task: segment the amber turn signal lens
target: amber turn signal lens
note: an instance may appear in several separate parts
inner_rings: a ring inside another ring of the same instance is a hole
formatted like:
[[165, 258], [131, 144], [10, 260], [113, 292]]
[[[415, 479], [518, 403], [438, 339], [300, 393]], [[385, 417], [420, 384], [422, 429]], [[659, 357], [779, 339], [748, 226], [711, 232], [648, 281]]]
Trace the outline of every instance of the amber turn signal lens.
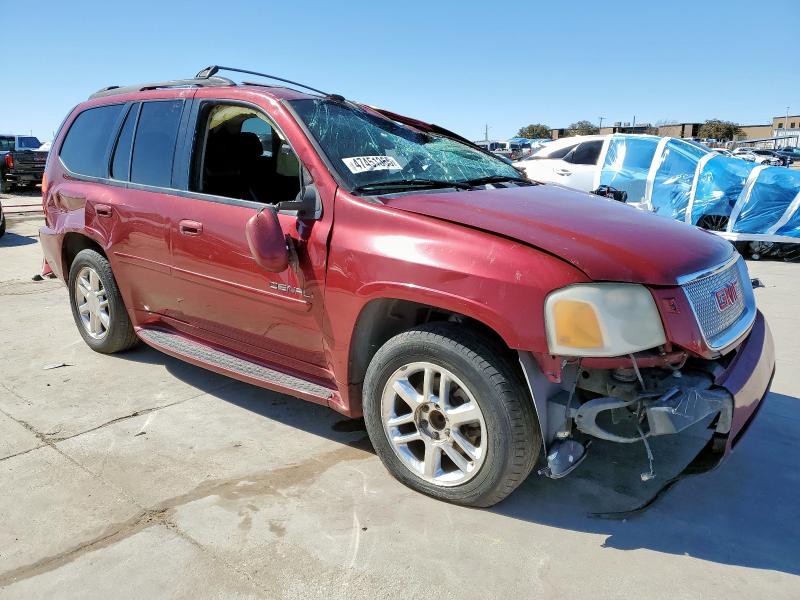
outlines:
[[565, 347], [594, 349], [603, 347], [603, 338], [597, 316], [592, 306], [585, 302], [563, 299], [556, 302], [553, 308], [553, 313], [555, 320], [555, 328], [558, 344]]

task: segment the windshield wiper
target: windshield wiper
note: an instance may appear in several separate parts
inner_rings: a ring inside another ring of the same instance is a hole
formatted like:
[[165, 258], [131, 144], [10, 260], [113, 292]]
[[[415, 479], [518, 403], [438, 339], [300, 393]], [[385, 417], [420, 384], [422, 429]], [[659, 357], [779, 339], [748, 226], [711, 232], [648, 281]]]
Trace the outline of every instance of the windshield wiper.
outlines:
[[465, 182], [449, 181], [426, 179], [406, 179], [402, 180], [394, 180], [378, 182], [356, 186], [352, 191], [357, 192], [390, 189], [417, 188], [424, 189], [452, 188], [461, 189], [470, 189], [471, 185]]
[[460, 182], [471, 187], [478, 185], [493, 183], [510, 182], [531, 184], [531, 183], [528, 179], [521, 177], [498, 175], [494, 175], [472, 179]]

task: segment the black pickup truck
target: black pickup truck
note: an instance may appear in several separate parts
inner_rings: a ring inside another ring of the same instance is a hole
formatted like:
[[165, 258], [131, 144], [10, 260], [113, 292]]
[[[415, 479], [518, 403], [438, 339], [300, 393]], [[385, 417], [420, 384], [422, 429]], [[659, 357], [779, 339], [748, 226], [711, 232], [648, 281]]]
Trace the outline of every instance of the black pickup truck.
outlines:
[[43, 145], [36, 137], [30, 136], [6, 135], [0, 134], [0, 186], [3, 193], [10, 192], [13, 186], [27, 186], [32, 187], [41, 183], [48, 151], [37, 150]]

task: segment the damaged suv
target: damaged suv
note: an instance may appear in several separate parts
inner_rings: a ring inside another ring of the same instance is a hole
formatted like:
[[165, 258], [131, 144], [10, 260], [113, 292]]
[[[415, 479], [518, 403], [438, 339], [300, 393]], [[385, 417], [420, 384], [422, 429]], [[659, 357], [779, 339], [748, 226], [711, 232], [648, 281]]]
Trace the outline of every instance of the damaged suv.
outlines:
[[706, 466], [716, 464], [738, 441], [768, 390], [775, 366], [770, 330], [756, 306], [746, 266], [728, 242], [701, 230], [590, 195], [529, 181], [507, 164], [448, 130], [281, 79], [286, 86], [236, 82], [217, 74], [223, 67], [209, 67], [192, 79], [101, 90], [69, 113], [53, 144], [42, 191], [46, 222], [40, 237], [49, 268], [67, 284], [77, 330], [92, 349], [106, 354], [125, 350], [140, 340], [166, 353], [225, 375], [330, 407], [349, 417], [363, 416], [373, 447], [390, 472], [407, 486], [440, 499], [471, 506], [490, 506], [510, 494], [535, 467], [550, 477], [563, 477], [579, 465], [591, 436], [626, 444], [676, 434], [703, 421], [712, 430], [701, 458]]

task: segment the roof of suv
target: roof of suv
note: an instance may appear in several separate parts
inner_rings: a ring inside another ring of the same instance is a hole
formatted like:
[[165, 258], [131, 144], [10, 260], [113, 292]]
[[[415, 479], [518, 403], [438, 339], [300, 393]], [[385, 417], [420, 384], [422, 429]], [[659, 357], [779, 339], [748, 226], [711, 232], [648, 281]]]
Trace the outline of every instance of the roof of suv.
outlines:
[[[162, 91], [173, 89], [177, 91], [188, 88], [225, 87], [230, 88], [241, 88], [248, 89], [259, 88], [267, 94], [277, 99], [299, 99], [331, 96], [338, 97], [303, 84], [282, 78], [252, 71], [235, 68], [218, 66], [214, 65], [201, 70], [194, 78], [120, 86], [113, 85], [100, 89], [89, 97], [90, 100], [112, 96], [143, 93], [146, 98], [149, 92]], [[309, 90], [311, 94], [283, 85], [272, 85], [263, 83], [245, 82], [238, 84], [231, 79], [215, 75], [221, 70], [230, 71], [254, 75], [292, 85]]]

